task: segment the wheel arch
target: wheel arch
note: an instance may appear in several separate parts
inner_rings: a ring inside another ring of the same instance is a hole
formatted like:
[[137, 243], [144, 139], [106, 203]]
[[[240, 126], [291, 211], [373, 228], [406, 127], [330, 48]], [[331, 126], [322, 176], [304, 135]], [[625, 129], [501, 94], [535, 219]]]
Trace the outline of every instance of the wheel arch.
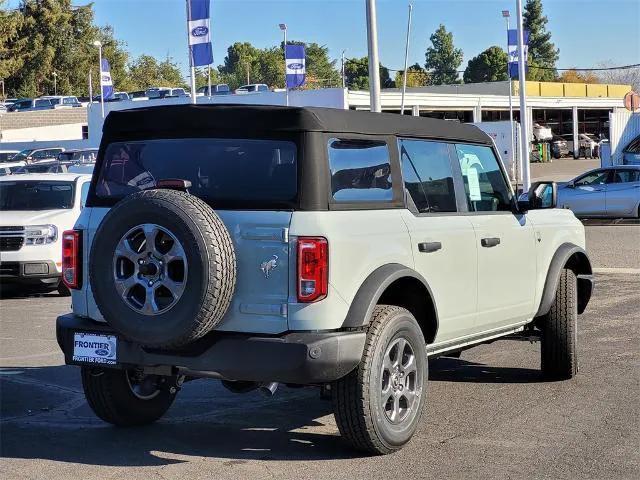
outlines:
[[396, 305], [407, 309], [414, 315], [420, 326], [427, 343], [433, 343], [438, 330], [438, 315], [432, 291], [427, 281], [415, 270], [400, 264], [386, 264], [373, 271], [364, 281], [355, 295], [342, 326], [344, 328], [359, 328], [369, 324], [375, 306], [381, 304]]
[[593, 271], [589, 257], [584, 249], [572, 243], [564, 243], [559, 246], [550, 262], [540, 303], [536, 317], [546, 315], [549, 311], [555, 298], [555, 294], [562, 271], [565, 267], [571, 270], [577, 275], [578, 301], [578, 314], [583, 313], [590, 299], [593, 288]]

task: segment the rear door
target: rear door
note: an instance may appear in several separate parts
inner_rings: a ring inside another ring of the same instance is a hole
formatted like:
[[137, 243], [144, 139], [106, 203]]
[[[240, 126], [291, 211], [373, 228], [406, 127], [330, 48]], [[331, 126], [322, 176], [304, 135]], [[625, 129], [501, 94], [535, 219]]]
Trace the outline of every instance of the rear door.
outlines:
[[[235, 290], [230, 308], [217, 329], [261, 333], [279, 333], [287, 330], [287, 304], [289, 293], [289, 230], [294, 202], [297, 197], [297, 146], [292, 140], [233, 139], [205, 138], [184, 139], [160, 139], [111, 143], [106, 149], [94, 190], [90, 195], [91, 214], [86, 234], [85, 252], [89, 252], [97, 230], [109, 209], [109, 205], [126, 194], [147, 188], [153, 188], [158, 180], [176, 178], [189, 180], [192, 185], [189, 192], [201, 198], [213, 207], [225, 224], [234, 244], [237, 266]], [[87, 281], [87, 313], [93, 318], [101, 318], [89, 286]], [[90, 261], [86, 253], [85, 264]]]
[[640, 203], [640, 170], [632, 169], [616, 169], [613, 174], [609, 179], [607, 186], [606, 197], [606, 206], [607, 216], [615, 217], [634, 216], [638, 214], [638, 206]]
[[403, 218], [408, 227], [416, 270], [425, 278], [430, 285], [438, 313], [439, 325], [436, 343], [445, 342], [472, 334], [475, 328], [477, 303], [477, 253], [474, 230], [468, 217], [459, 215], [455, 192], [453, 169], [448, 144], [444, 143], [411, 139], [399, 139], [399, 146], [404, 182], [410, 209], [403, 211]]

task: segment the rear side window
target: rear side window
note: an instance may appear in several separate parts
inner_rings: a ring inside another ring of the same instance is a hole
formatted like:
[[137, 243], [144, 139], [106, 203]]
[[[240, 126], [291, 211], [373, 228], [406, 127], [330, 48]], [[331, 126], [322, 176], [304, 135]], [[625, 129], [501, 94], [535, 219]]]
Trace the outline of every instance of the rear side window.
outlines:
[[155, 187], [157, 181], [164, 179], [178, 179], [189, 180], [192, 185], [189, 191], [217, 208], [233, 207], [258, 209], [277, 208], [294, 208], [297, 195], [296, 144], [291, 141], [275, 140], [200, 138], [182, 139], [160, 139], [126, 142], [114, 142], [107, 146], [95, 190], [96, 198], [117, 200], [137, 191]]
[[457, 144], [456, 149], [462, 172], [469, 211], [474, 212], [512, 211], [512, 195], [493, 150], [489, 147], [485, 146]]
[[636, 182], [640, 181], [640, 170], [625, 169], [621, 170], [616, 170], [614, 178], [614, 183], [627, 183]]
[[331, 187], [333, 199], [339, 202], [352, 202], [391, 201], [393, 197], [389, 151], [387, 143], [383, 141], [331, 138], [328, 143], [329, 162], [331, 177]]
[[400, 139], [399, 143], [400, 155], [405, 186], [409, 192], [419, 212], [455, 212], [457, 209], [451, 161], [447, 144], [429, 141]]

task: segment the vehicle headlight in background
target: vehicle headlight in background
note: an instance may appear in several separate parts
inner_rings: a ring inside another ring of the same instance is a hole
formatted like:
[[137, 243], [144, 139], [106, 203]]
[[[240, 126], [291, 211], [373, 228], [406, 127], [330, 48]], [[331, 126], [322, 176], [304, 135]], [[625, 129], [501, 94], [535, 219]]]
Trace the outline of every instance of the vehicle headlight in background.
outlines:
[[53, 243], [57, 240], [58, 231], [56, 225], [37, 225], [25, 227], [25, 245], [41, 245]]

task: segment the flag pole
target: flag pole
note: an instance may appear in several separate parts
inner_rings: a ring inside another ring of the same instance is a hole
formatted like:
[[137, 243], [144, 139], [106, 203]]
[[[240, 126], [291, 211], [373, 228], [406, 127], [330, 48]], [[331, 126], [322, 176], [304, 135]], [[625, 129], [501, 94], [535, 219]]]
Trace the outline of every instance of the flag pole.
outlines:
[[189, 59], [190, 71], [191, 95], [191, 103], [196, 105], [196, 98], [195, 75], [195, 68], [193, 65], [192, 53], [192, 49], [190, 43], [191, 38], [189, 29], [190, 9], [189, 0], [186, 0], [186, 13], [187, 35], [187, 41]]
[[283, 49], [284, 55], [285, 73], [284, 71], [285, 87], [285, 96], [286, 106], [289, 106], [289, 91], [287, 83], [287, 24], [279, 24], [280, 29], [283, 31], [284, 39]]
[[530, 179], [529, 124], [530, 119], [528, 117], [526, 97], [526, 70], [524, 46], [524, 37], [522, 7], [522, 0], [517, 0], [518, 40], [518, 61], [519, 83], [520, 111], [520, 118], [523, 161], [523, 193], [528, 192], [531, 186]]
[[104, 103], [104, 97], [103, 78], [102, 55], [102, 46], [101, 43], [98, 47], [99, 55], [99, 63], [100, 85], [100, 96], [101, 110], [101, 114], [103, 119], [105, 118]]
[[380, 91], [380, 81], [378, 53], [377, 21], [376, 14], [376, 0], [365, 0], [366, 10], [368, 50], [368, 61], [370, 100], [370, 112], [381, 112]]

